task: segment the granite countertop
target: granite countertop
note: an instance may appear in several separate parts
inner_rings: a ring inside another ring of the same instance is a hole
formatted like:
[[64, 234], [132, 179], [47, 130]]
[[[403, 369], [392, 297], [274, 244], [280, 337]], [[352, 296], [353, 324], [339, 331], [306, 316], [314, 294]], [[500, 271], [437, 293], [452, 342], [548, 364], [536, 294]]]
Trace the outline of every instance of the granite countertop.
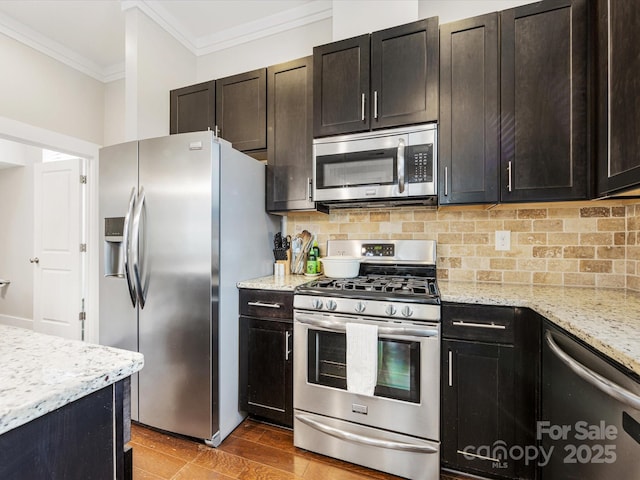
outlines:
[[237, 288], [272, 290], [293, 291], [298, 286], [311, 281], [319, 276], [296, 275], [290, 274], [291, 275], [279, 276], [271, 275], [245, 281], [237, 282]]
[[[449, 302], [528, 307], [576, 336], [599, 351], [640, 375], [640, 293], [618, 289], [603, 289], [576, 287], [541, 286], [440, 281], [438, 282], [442, 301]], [[268, 276], [237, 283], [239, 288], [282, 290], [294, 290], [296, 287], [313, 279], [303, 275], [288, 275], [284, 277]]]
[[0, 434], [4, 433], [129, 376], [141, 369], [144, 363], [142, 354], [38, 333], [26, 329], [0, 325], [0, 419]]
[[449, 302], [528, 307], [576, 336], [599, 351], [640, 375], [640, 294], [635, 292], [615, 289], [602, 289], [577, 287], [539, 286], [438, 281], [442, 301]]

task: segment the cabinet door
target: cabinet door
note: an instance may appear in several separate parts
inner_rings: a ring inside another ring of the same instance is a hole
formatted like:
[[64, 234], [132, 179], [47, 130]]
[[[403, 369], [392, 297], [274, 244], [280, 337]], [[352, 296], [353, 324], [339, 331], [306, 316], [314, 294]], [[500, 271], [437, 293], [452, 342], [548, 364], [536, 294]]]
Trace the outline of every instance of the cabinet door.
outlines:
[[187, 132], [213, 130], [215, 129], [215, 115], [216, 111], [215, 102], [215, 80], [210, 81], [170, 91], [170, 134], [185, 133]]
[[372, 33], [371, 38], [371, 101], [373, 105], [370, 113], [372, 129], [383, 128], [434, 121], [438, 120], [438, 17], [433, 17], [408, 24]]
[[586, 0], [550, 0], [503, 11], [501, 15], [501, 196], [502, 202], [563, 200], [588, 199], [590, 182], [587, 121], [587, 40], [588, 20]]
[[[443, 465], [477, 473], [487, 473], [515, 477], [515, 463], [503, 456], [500, 460], [495, 453], [496, 442], [503, 442], [507, 449], [515, 444], [516, 439], [515, 398], [514, 351], [512, 346], [461, 341], [444, 340], [442, 344], [442, 428], [441, 437], [442, 443], [441, 456]], [[496, 458], [492, 460], [483, 457]]]
[[240, 354], [245, 357], [246, 367], [240, 361], [241, 369], [246, 368], [246, 396], [241, 395], [241, 402], [246, 398], [246, 404], [240, 406], [251, 413], [277, 422], [289, 426], [293, 426], [292, 367], [293, 329], [291, 323], [245, 317], [240, 317], [241, 346], [247, 350]]
[[270, 67], [267, 74], [268, 97], [268, 119], [267, 123], [268, 141], [267, 184], [267, 211], [276, 212], [295, 210], [314, 209], [314, 203], [311, 198], [310, 184], [312, 176], [313, 98], [312, 56]]
[[499, 199], [499, 71], [498, 12], [440, 26], [440, 114], [439, 137], [439, 204], [497, 203]]
[[260, 69], [244, 73], [216, 80], [216, 119], [220, 136], [231, 143], [236, 150], [246, 151], [266, 149], [266, 69]]
[[598, 0], [598, 91], [599, 95], [598, 116], [598, 193], [602, 194], [640, 186], [640, 95], [640, 29], [640, 2], [632, 0], [612, 1]]
[[313, 51], [314, 71], [313, 75], [314, 117], [314, 137], [318, 137], [370, 130], [369, 118], [370, 100], [368, 96], [370, 81], [369, 69], [370, 61], [370, 36], [366, 34], [361, 36], [315, 47]]

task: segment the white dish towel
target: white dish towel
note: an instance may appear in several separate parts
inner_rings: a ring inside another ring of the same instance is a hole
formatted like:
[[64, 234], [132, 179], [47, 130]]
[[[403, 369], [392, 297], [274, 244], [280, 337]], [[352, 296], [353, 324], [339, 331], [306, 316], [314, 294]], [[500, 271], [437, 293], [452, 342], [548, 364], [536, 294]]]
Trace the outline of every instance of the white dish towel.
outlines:
[[373, 396], [375, 387], [377, 383], [378, 358], [378, 327], [374, 325], [355, 323], [346, 323], [346, 332], [347, 390], [350, 392], [363, 395]]

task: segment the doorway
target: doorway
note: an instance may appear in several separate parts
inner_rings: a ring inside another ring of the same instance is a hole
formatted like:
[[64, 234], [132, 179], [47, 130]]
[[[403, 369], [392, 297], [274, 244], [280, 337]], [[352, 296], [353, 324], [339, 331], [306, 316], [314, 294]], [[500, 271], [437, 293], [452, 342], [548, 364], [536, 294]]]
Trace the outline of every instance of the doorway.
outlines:
[[[30, 161], [25, 164], [7, 164], [7, 157], [0, 158], [0, 185], [16, 184], [17, 179], [28, 185], [23, 189], [14, 189], [6, 208], [1, 209], [0, 216], [10, 210], [13, 224], [3, 226], [7, 233], [0, 241], [0, 278], [9, 277], [23, 268], [26, 261], [26, 273], [17, 273], [15, 279], [5, 278], [12, 282], [6, 286], [0, 286], [0, 323], [38, 330], [34, 324], [34, 267], [29, 261], [37, 256], [34, 252], [35, 202], [35, 184], [34, 177], [38, 154], [33, 152], [40, 152], [40, 161], [43, 149], [83, 159], [86, 178], [86, 196], [83, 203], [85, 215], [87, 219], [84, 240], [77, 245], [78, 253], [82, 243], [87, 245], [84, 257], [84, 277], [78, 280], [84, 295], [67, 301], [73, 306], [74, 318], [78, 319], [84, 303], [85, 319], [83, 340], [94, 343], [98, 343], [98, 276], [97, 239], [98, 235], [97, 210], [97, 194], [98, 150], [101, 146], [78, 139], [21, 123], [4, 117], [0, 117], [0, 143], [9, 142], [15, 147], [29, 152]], [[31, 178], [31, 187], [26, 183]]]

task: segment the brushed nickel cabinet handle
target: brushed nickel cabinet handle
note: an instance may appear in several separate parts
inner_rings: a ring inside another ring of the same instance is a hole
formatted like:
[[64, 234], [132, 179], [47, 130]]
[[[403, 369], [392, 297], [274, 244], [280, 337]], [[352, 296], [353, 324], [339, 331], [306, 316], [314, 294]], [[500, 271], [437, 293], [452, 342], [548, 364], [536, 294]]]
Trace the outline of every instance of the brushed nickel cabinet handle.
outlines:
[[449, 167], [445, 166], [444, 173], [444, 196], [448, 196], [448, 168]]
[[377, 121], [378, 117], [378, 92], [376, 91], [374, 91], [374, 117]]
[[278, 309], [282, 308], [281, 307], [281, 305], [276, 303], [266, 303], [258, 301], [254, 301], [256, 302], [247, 302], [247, 305], [251, 306]]
[[485, 323], [466, 322], [462, 321], [454, 321], [453, 324], [454, 326], [458, 326], [475, 328], [498, 329], [502, 330], [507, 329], [505, 325], [490, 323], [487, 324]]

